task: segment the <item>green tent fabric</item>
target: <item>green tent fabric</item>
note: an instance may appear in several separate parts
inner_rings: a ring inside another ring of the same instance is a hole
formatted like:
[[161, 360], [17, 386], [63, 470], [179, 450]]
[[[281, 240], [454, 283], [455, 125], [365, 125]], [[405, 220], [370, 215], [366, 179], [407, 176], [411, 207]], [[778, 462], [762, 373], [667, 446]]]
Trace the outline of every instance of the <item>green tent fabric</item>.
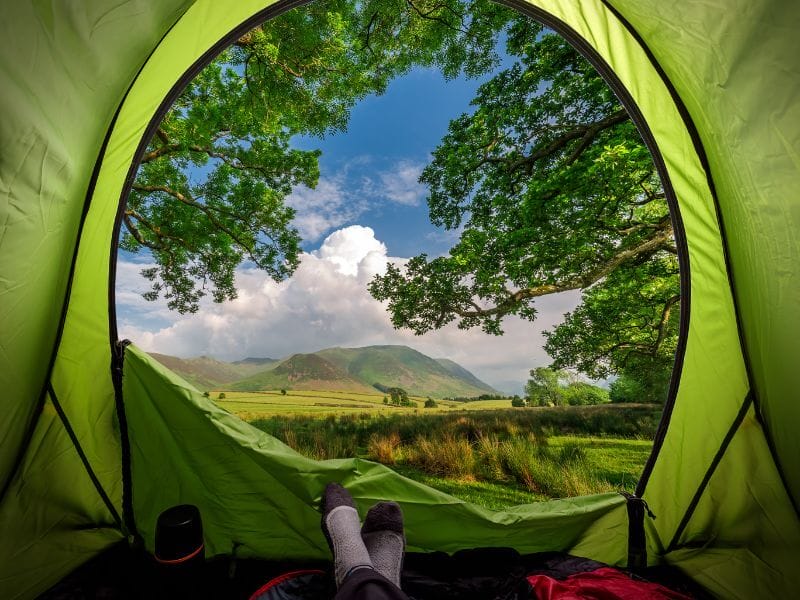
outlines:
[[[611, 494], [521, 506], [498, 512], [482, 509], [403, 478], [384, 467], [360, 460], [311, 461], [221, 410], [135, 347], [117, 345], [113, 308], [115, 230], [128, 176], [161, 108], [170, 104], [182, 83], [238, 33], [298, 2], [192, 0], [47, 2], [22, 0], [0, 5], [0, 266], [0, 598], [33, 598], [77, 566], [116, 541], [140, 538], [151, 549], [155, 518], [162, 509], [179, 502], [195, 502], [203, 512], [210, 552], [269, 558], [313, 558], [327, 554], [314, 507], [327, 480], [345, 481], [362, 507], [381, 497], [399, 500], [407, 517], [409, 543], [412, 549], [452, 551], [475, 546], [511, 545], [521, 551], [562, 550], [614, 564], [625, 564], [628, 556], [628, 506], [639, 502]], [[637, 488], [658, 519], [644, 518], [648, 562], [675, 565], [715, 595], [733, 598], [787, 597], [800, 589], [800, 407], [796, 390], [800, 389], [800, 201], [800, 3], [793, 0], [581, 0], [531, 0], [510, 2], [557, 29], [593, 61], [627, 105], [651, 147], [670, 196], [682, 263], [683, 329], [670, 396], [654, 450]]]

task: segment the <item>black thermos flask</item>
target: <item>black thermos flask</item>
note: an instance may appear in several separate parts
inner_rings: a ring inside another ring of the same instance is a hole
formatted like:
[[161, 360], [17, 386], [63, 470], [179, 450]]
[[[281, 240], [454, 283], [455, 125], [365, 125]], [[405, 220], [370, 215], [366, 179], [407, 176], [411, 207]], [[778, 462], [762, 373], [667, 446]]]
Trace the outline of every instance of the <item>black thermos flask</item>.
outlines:
[[193, 505], [186, 504], [171, 507], [160, 514], [157, 522], [155, 538], [155, 558], [157, 570], [157, 584], [162, 598], [179, 599], [194, 599], [206, 597], [205, 574], [205, 556], [202, 524], [199, 509]]

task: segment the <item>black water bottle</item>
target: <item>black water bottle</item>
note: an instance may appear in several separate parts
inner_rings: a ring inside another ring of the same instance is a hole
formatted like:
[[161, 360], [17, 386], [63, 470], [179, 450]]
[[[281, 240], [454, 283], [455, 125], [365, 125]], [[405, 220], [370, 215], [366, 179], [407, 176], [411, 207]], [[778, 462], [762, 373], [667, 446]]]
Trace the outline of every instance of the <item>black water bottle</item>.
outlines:
[[205, 554], [201, 516], [197, 506], [185, 504], [171, 507], [160, 514], [158, 518], [155, 537], [155, 558], [157, 569], [157, 585], [161, 598], [178, 599], [194, 599], [206, 597], [205, 574]]

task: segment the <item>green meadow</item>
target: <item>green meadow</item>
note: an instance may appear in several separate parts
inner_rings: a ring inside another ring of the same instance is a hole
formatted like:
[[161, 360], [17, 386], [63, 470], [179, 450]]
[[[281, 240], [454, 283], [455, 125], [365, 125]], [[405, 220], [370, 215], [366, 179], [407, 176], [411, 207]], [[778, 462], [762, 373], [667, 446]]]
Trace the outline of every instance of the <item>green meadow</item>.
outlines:
[[555, 498], [622, 490], [632, 491], [648, 457], [661, 411], [659, 405], [612, 405], [511, 408], [509, 399], [466, 402], [436, 400], [437, 408], [423, 408], [425, 398], [411, 397], [417, 407], [401, 407], [384, 404], [382, 394], [324, 391], [224, 392], [226, 398], [219, 400], [219, 391], [210, 393], [217, 404], [307, 456], [322, 460], [355, 456], [381, 462], [405, 476], [455, 496], [494, 509]]

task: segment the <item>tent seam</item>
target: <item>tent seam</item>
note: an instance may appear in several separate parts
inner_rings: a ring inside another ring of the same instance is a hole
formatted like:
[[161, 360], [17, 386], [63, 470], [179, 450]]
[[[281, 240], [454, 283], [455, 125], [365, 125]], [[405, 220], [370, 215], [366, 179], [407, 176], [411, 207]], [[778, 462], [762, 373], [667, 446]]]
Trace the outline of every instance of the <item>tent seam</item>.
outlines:
[[738, 430], [754, 400], [754, 395], [752, 390], [747, 393], [740, 409], [707, 470], [685, 512], [671, 540], [667, 546], [665, 553], [671, 552], [677, 548], [679, 539], [691, 519], [698, 504], [706, 488], [727, 450], [733, 438]]
[[72, 288], [83, 231], [90, 207], [102, 163], [113, 129], [125, 100], [133, 84], [131, 84], [123, 96], [108, 126], [90, 177], [85, 196], [77, 231], [61, 312], [50, 358], [39, 398], [38, 405], [19, 452], [11, 470], [8, 479], [0, 492], [1, 503], [25, 457], [44, 406], [48, 389], [59, 351], [65, 325], [70, 304]]
[[50, 399], [88, 475], [97, 491], [120, 530], [127, 536], [127, 530], [123, 523], [119, 514], [96, 475], [89, 462], [63, 408], [60, 403], [53, 387], [52, 381], [48, 381], [47, 387]]

